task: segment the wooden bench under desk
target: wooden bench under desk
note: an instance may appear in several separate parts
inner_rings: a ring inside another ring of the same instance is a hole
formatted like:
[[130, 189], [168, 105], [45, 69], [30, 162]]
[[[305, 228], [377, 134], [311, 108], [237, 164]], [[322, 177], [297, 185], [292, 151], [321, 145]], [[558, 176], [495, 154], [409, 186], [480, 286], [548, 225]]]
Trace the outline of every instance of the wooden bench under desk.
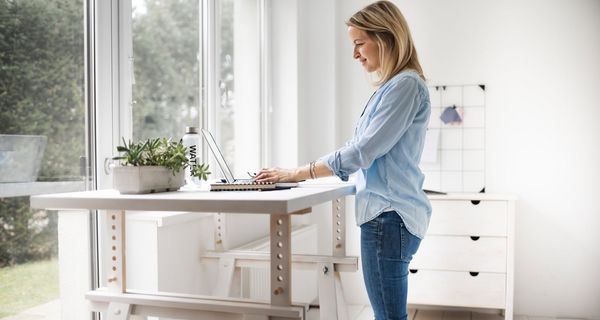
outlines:
[[[291, 258], [292, 270], [314, 270], [317, 272], [318, 294], [318, 301], [321, 319], [347, 319], [347, 306], [342, 292], [340, 272], [356, 272], [358, 269], [358, 257], [340, 257], [319, 255], [297, 254], [292, 254]], [[213, 294], [217, 296], [229, 296], [234, 276], [234, 270], [240, 271], [243, 268], [270, 268], [270, 256], [268, 252], [262, 252], [243, 250], [229, 250], [224, 252], [214, 251], [207, 252], [202, 259], [214, 259], [219, 261], [219, 271], [216, 288]]]
[[[148, 308], [154, 303], [159, 307], [165, 298], [164, 294], [153, 295], [145, 294], [137, 300], [126, 300], [132, 293], [127, 292], [125, 245], [125, 215], [127, 211], [168, 211], [270, 214], [270, 245], [271, 295], [270, 304], [246, 299], [242, 302], [252, 304], [257, 308], [265, 312], [257, 318], [250, 314], [246, 319], [286, 319], [277, 313], [272, 313], [271, 306], [284, 307], [291, 307], [291, 269], [292, 265], [291, 244], [291, 214], [308, 214], [313, 206], [332, 200], [332, 257], [345, 257], [345, 197], [355, 192], [355, 185], [347, 183], [325, 184], [321, 185], [312, 183], [294, 189], [262, 192], [253, 191], [241, 192], [173, 192], [138, 195], [122, 195], [114, 190], [104, 190], [45, 195], [31, 197], [31, 207], [43, 209], [74, 210], [82, 209], [99, 210], [106, 210], [108, 229], [106, 236], [113, 253], [105, 256], [110, 260], [111, 270], [107, 279], [108, 285], [107, 290], [116, 294], [102, 296], [110, 300], [106, 319], [127, 319], [132, 309], [137, 309], [135, 302], [145, 301], [145, 310], [158, 310], [162, 307]], [[327, 296], [336, 296], [334, 305], [321, 305], [321, 319], [344, 319], [348, 317], [343, 301], [343, 296], [336, 271], [323, 274], [332, 285], [328, 285], [324, 290], [334, 290]], [[223, 298], [214, 298], [216, 305], [223, 305]], [[91, 299], [98, 296], [93, 291], [86, 296]], [[210, 306], [211, 297], [201, 300]], [[298, 317], [292, 316], [287, 319], [304, 319], [303, 314]], [[172, 296], [173, 301], [187, 298]], [[330, 264], [330, 270], [334, 270], [333, 260]]]
[[[314, 269], [321, 265], [332, 264], [335, 272], [354, 272], [358, 270], [358, 257], [354, 256], [337, 257], [333, 256], [300, 254], [292, 254], [291, 261], [294, 268], [305, 269]], [[229, 250], [224, 252], [216, 251], [208, 251], [203, 257], [203, 259], [231, 259], [235, 261], [235, 267], [240, 268], [268, 268], [270, 265], [270, 256], [268, 252], [261, 252], [241, 250]]]
[[150, 292], [129, 290], [125, 293], [113, 292], [102, 288], [87, 293], [86, 298], [90, 303], [90, 310], [98, 312], [104, 312], [111, 319], [126, 319], [130, 315], [142, 316], [173, 317], [184, 319], [223, 320], [243, 320], [305, 319], [309, 306], [293, 302], [290, 306], [273, 306], [267, 301], [261, 301], [245, 299], [158, 292]]

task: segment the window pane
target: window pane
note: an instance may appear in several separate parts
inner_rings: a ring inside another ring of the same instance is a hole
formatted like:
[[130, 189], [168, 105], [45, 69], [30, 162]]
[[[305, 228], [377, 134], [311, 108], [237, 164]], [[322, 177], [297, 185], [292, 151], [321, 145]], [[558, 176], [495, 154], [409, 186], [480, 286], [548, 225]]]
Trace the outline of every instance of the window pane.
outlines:
[[84, 37], [84, 0], [0, 0], [0, 318], [16, 314], [27, 314], [30, 308], [45, 304], [44, 310], [49, 310], [47, 318], [59, 318], [57, 244], [57, 216], [55, 212], [30, 209], [29, 204], [29, 195], [54, 192], [84, 190], [85, 178], [80, 171], [80, 158], [86, 157]]
[[159, 137], [171, 137], [179, 140], [183, 135], [186, 126], [198, 126], [200, 122], [200, 56], [199, 49], [200, 29], [199, 12], [200, 0], [132, 0], [132, 23], [134, 66], [133, 105], [133, 139], [138, 140]]
[[215, 118], [215, 137], [221, 148], [228, 163], [238, 178], [246, 177], [246, 172], [258, 169], [260, 164], [260, 68], [258, 0], [222, 0], [217, 2], [217, 48], [218, 52], [217, 61], [217, 74], [219, 78], [218, 89], [218, 100], [214, 110]]

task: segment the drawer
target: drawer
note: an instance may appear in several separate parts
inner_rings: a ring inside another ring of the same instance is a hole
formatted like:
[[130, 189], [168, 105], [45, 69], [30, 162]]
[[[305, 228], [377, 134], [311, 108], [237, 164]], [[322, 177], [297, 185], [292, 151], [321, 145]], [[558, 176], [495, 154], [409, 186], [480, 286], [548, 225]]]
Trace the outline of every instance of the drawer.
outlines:
[[478, 273], [475, 277], [468, 272], [419, 270], [415, 273], [409, 273], [408, 296], [408, 304], [433, 305], [505, 309], [505, 284], [506, 278], [504, 274], [490, 273]]
[[476, 205], [467, 200], [431, 200], [432, 214], [428, 232], [429, 235], [455, 235], [478, 236], [507, 236], [507, 201], [481, 201]]
[[423, 240], [418, 250], [410, 264], [410, 269], [427, 269], [461, 271], [470, 271], [487, 272], [506, 273], [506, 267], [507, 239], [500, 237], [478, 237], [456, 236], [445, 236], [427, 235]]

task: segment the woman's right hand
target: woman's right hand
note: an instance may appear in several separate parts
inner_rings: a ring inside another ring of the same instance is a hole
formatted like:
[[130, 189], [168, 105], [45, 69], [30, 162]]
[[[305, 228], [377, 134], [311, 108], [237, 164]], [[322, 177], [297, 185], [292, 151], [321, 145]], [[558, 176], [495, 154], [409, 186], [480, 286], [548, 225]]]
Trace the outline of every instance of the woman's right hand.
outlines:
[[273, 183], [282, 182], [295, 182], [299, 181], [296, 169], [287, 169], [276, 167], [266, 168], [261, 169], [259, 173], [254, 177], [254, 181], [261, 182], [269, 182]]

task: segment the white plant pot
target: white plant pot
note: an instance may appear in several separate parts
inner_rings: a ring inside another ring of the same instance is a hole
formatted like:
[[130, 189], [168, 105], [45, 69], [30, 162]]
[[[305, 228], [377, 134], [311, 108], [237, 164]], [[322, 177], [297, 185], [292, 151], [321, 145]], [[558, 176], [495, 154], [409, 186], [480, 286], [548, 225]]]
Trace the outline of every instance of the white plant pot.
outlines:
[[175, 191], [184, 185], [184, 170], [181, 170], [174, 175], [170, 169], [160, 166], [117, 166], [112, 169], [114, 188], [118, 190], [121, 194], [139, 194], [160, 192], [169, 191]]

